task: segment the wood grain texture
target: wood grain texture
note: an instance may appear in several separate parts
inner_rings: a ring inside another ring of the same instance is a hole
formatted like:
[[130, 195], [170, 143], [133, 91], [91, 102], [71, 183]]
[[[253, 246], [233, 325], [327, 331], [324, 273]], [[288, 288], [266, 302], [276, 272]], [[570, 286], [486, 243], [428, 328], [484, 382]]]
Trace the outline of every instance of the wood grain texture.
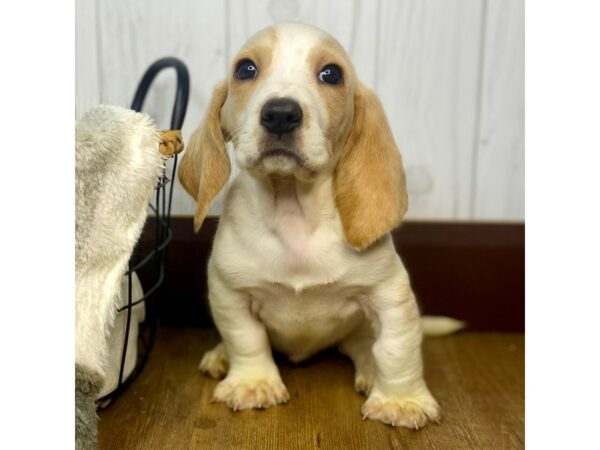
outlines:
[[481, 80], [481, 104], [477, 142], [477, 152], [473, 167], [475, 179], [472, 216], [484, 219], [508, 219], [519, 220], [524, 218], [524, 192], [525, 186], [524, 139], [525, 135], [524, 74], [525, 57], [524, 52], [524, 0], [487, 0], [486, 5], [484, 45]]
[[475, 127], [477, 98], [476, 93], [482, 13], [480, 0], [454, 0], [441, 2], [380, 0], [379, 5], [378, 22], [377, 69], [374, 86], [381, 97], [405, 164], [410, 202], [407, 218], [468, 218], [471, 192], [471, 168], [473, 132]]
[[288, 404], [261, 411], [231, 412], [225, 405], [209, 403], [216, 381], [201, 375], [196, 368], [204, 351], [216, 343], [217, 335], [211, 329], [160, 329], [157, 344], [144, 371], [122, 396], [100, 414], [100, 442], [103, 449], [386, 449], [422, 448], [441, 449], [524, 449], [524, 336], [519, 334], [485, 334], [465, 333], [443, 338], [425, 339], [424, 354], [427, 382], [443, 408], [444, 418], [440, 425], [430, 425], [419, 431], [392, 428], [376, 422], [361, 420], [360, 407], [365, 399], [353, 391], [353, 370], [350, 361], [332, 351], [324, 353], [301, 365], [293, 365], [279, 358], [278, 363], [291, 398]]

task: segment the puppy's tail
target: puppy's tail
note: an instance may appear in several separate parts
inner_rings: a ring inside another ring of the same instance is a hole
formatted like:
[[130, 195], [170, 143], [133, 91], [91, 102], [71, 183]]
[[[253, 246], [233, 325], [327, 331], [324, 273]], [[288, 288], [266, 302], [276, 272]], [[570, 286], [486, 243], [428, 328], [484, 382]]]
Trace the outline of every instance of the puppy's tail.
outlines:
[[467, 326], [467, 323], [456, 319], [444, 316], [428, 316], [426, 315], [421, 317], [421, 322], [423, 333], [424, 335], [433, 337], [449, 335], [463, 329]]

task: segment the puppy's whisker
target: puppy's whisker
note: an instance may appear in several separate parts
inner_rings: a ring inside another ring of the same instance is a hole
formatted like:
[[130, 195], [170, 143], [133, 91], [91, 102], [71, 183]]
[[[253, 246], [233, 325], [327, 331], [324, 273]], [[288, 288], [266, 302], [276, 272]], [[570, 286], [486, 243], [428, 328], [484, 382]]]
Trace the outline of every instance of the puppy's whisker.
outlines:
[[238, 138], [244, 133], [244, 131], [243, 127], [240, 127], [232, 131], [228, 132], [228, 139], [230, 140], [234, 140]]

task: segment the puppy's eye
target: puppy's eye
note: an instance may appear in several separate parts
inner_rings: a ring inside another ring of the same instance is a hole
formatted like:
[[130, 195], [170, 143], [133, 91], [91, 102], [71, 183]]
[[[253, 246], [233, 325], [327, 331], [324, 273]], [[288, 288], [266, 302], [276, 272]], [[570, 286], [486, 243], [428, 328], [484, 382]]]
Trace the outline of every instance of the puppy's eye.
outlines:
[[341, 83], [343, 78], [341, 69], [338, 65], [334, 64], [328, 64], [321, 69], [318, 76], [319, 80], [325, 83], [329, 84], [336, 85]]
[[236, 68], [235, 73], [236, 78], [240, 80], [245, 80], [255, 78], [258, 74], [258, 70], [256, 65], [252, 60], [246, 59], [239, 62]]

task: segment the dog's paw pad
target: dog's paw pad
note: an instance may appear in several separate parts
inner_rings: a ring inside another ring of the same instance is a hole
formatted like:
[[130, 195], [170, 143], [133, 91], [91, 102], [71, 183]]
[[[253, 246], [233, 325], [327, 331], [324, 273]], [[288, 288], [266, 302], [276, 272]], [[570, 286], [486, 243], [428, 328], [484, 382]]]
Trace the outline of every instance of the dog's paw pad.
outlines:
[[220, 351], [213, 349], [205, 353], [198, 367], [200, 371], [213, 378], [217, 379], [222, 378], [227, 374], [228, 368], [228, 361], [225, 355]]
[[417, 429], [421, 428], [431, 421], [435, 422], [439, 422], [440, 418], [440, 411], [437, 402], [429, 395], [421, 397], [389, 398], [371, 397], [363, 404], [362, 411], [363, 419], [368, 419], [377, 420], [386, 424], [398, 427], [405, 427], [413, 429]]
[[288, 392], [284, 384], [279, 380], [273, 380], [264, 378], [244, 380], [232, 380], [226, 378], [216, 386], [213, 396], [213, 401], [222, 402], [235, 411], [254, 408], [259, 409], [266, 408], [278, 404], [287, 402], [289, 398]]

